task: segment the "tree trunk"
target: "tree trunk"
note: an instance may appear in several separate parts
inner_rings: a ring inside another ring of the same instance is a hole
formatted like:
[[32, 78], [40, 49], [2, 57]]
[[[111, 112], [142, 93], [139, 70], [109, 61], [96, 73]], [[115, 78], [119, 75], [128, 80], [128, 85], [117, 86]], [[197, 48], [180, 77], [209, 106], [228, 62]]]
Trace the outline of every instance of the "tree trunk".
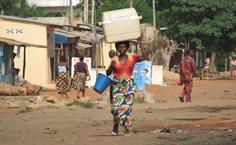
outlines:
[[37, 85], [32, 84], [28, 82], [26, 82], [22, 84], [21, 87], [24, 87], [26, 90], [26, 94], [29, 95], [39, 95], [39, 93], [42, 87]]
[[167, 55], [165, 62], [166, 62], [166, 70], [170, 70], [169, 65], [170, 67], [170, 60], [172, 55], [168, 54], [170, 55]]
[[24, 87], [18, 86], [14, 86], [6, 84], [0, 84], [0, 95], [10, 96], [25, 95], [27, 94], [26, 88]]
[[11, 96], [29, 95], [38, 95], [42, 87], [40, 86], [34, 85], [27, 82], [23, 83], [22, 85], [18, 86], [15, 85], [15, 86], [7, 84], [0, 84], [0, 95]]
[[210, 72], [216, 72], [216, 67], [215, 63], [216, 53], [212, 52], [211, 53], [210, 66]]
[[170, 67], [170, 60], [172, 55], [175, 51], [174, 48], [168, 47], [169, 48], [164, 48], [166, 49], [161, 51], [162, 53], [162, 57], [164, 61], [165, 66], [164, 67], [165, 70], [170, 70], [169, 65]]
[[224, 65], [225, 68], [225, 72], [229, 71], [228, 70], [228, 57], [226, 57], [225, 62], [225, 67]]
[[84, 0], [84, 17], [83, 15], [84, 20], [83, 18], [85, 24], [89, 23], [88, 22], [88, 15], [89, 17], [88, 13], [89, 9], [88, 11], [89, 3], [89, 1], [88, 0]]

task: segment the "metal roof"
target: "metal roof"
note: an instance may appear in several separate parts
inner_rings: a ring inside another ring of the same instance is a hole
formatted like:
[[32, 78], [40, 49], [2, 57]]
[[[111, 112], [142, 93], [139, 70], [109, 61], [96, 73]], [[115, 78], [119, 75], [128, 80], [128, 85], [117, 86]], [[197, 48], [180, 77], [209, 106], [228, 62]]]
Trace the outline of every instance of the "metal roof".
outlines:
[[68, 38], [71, 38], [80, 37], [79, 33], [75, 32], [76, 31], [72, 32], [60, 29], [54, 29], [54, 33], [60, 35], [64, 36]]
[[48, 46], [40, 45], [36, 44], [32, 44], [24, 42], [19, 41], [12, 39], [0, 37], [0, 44], [2, 42], [7, 44], [10, 45], [21, 46], [30, 47], [28, 46], [37, 47], [44, 48], [48, 48]]
[[76, 48], [76, 49], [81, 50], [85, 50], [87, 48], [91, 48], [93, 46], [88, 44], [87, 44], [79, 42], [78, 41]]
[[[91, 43], [95, 43], [94, 36], [92, 32], [88, 31], [80, 31], [82, 32], [78, 32], [80, 36], [80, 40], [83, 41], [90, 42]], [[98, 34], [95, 36], [97, 37], [97, 41], [98, 41], [104, 38], [104, 35]]]
[[69, 25], [69, 21], [68, 17], [30, 17], [30, 19], [36, 20], [40, 22], [49, 23], [61, 25]]
[[[78, 23], [77, 26], [78, 29], [91, 30], [92, 31], [93, 26], [89, 24], [82, 23]], [[99, 32], [103, 33], [103, 28], [98, 26], [95, 26], [96, 31]]]
[[12, 16], [0, 15], [0, 20], [3, 19], [5, 19], [15, 21], [20, 21], [24, 22], [33, 23], [45, 25], [47, 25], [60, 26], [61, 27], [65, 25], [60, 25], [55, 23], [51, 23], [37, 20], [30, 18], [24, 18]]
[[10, 45], [24, 46], [26, 46], [26, 43], [25, 43], [11, 39], [4, 38], [0, 37], [0, 44], [2, 42], [7, 44]]

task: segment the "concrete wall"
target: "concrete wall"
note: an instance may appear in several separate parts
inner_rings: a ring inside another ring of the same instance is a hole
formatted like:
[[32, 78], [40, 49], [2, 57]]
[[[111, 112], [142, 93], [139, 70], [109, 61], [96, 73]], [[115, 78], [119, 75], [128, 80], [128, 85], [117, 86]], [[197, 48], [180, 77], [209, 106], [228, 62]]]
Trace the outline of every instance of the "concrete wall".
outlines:
[[[0, 19], [0, 37], [12, 39], [23, 42], [40, 45], [47, 46], [47, 29], [46, 25], [42, 24], [32, 23], [21, 21], [16, 21], [4, 19]], [[50, 82], [51, 78], [50, 71], [49, 58], [47, 54], [48, 53], [47, 48], [27, 47], [26, 50], [26, 66], [25, 79], [30, 82], [39, 85], [47, 87]], [[20, 57], [16, 57], [14, 63], [15, 61], [15, 66], [16, 68], [20, 68], [20, 76], [22, 76], [23, 72], [23, 47], [21, 47], [20, 50]], [[15, 48], [15, 53], [17, 49], [18, 48]]]

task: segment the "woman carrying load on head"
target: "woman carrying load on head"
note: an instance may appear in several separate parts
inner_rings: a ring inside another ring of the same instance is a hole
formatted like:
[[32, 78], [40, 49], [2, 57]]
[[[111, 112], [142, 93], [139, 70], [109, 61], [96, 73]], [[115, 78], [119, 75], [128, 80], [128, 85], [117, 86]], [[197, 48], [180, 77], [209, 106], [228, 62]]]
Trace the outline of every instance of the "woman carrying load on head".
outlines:
[[127, 55], [127, 51], [129, 48], [129, 41], [125, 41], [121, 42], [118, 42], [114, 45], [119, 53], [119, 55], [113, 58], [109, 67], [106, 72], [108, 76], [112, 74], [110, 73], [114, 73], [114, 77], [112, 85], [113, 93], [113, 97], [111, 112], [113, 115], [114, 119], [114, 123], [112, 132], [113, 136], [118, 134], [118, 129], [119, 125], [123, 126], [125, 130], [125, 133], [129, 133], [130, 130], [132, 126], [132, 108], [135, 90], [136, 90], [136, 86], [133, 79], [132, 78], [134, 66], [136, 62], [139, 62], [147, 59], [147, 56], [139, 40], [139, 44], [142, 52], [142, 56], [135, 54], [134, 53], [131, 57]]
[[67, 63], [66, 62], [65, 56], [61, 56], [59, 59], [59, 63], [57, 65], [58, 73], [56, 81], [56, 85], [58, 93], [62, 95], [61, 96], [62, 98], [64, 94], [67, 98], [68, 97], [67, 94], [69, 81], [68, 80], [67, 71], [68, 73], [68, 68], [69, 68]]

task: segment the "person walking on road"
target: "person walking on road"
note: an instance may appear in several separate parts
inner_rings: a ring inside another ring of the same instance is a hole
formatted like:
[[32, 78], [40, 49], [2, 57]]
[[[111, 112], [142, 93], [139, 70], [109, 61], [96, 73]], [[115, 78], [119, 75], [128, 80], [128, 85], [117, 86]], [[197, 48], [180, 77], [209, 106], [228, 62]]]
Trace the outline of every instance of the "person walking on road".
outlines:
[[231, 67], [231, 69], [232, 79], [236, 79], [236, 57], [232, 57], [232, 59], [230, 63]]
[[185, 51], [185, 55], [184, 57], [181, 61], [180, 66], [180, 81], [184, 86], [184, 87], [179, 97], [180, 101], [183, 102], [184, 102], [184, 97], [186, 97], [186, 102], [192, 102], [192, 96], [191, 96], [193, 85], [193, 77], [196, 73], [196, 67], [194, 59], [190, 56], [190, 51], [188, 50]]
[[65, 56], [61, 56], [59, 59], [59, 63], [57, 65], [58, 73], [56, 81], [56, 85], [58, 93], [62, 95], [61, 96], [62, 98], [64, 94], [67, 98], [68, 97], [67, 94], [68, 88], [67, 90], [69, 82], [68, 77], [68, 68], [69, 68], [67, 63], [66, 62]]
[[90, 77], [87, 64], [84, 61], [84, 56], [82, 55], [79, 56], [80, 62], [77, 62], [74, 66], [74, 84], [75, 82], [74, 86], [76, 90], [77, 88], [77, 99], [80, 99], [80, 92], [82, 92], [82, 97], [85, 97], [85, 88], [86, 80], [90, 80]]
[[133, 79], [132, 78], [134, 66], [136, 62], [139, 62], [144, 60], [147, 59], [147, 56], [140, 42], [139, 42], [142, 53], [142, 56], [134, 54], [135, 55], [129, 56], [126, 54], [129, 48], [129, 41], [124, 41], [122, 42], [118, 42], [114, 44], [116, 48], [119, 53], [119, 55], [114, 57], [108, 69], [107, 70], [107, 75], [112, 75], [110, 74], [114, 73], [114, 76], [112, 84], [113, 93], [111, 112], [113, 115], [114, 123], [112, 131], [112, 135], [117, 135], [119, 126], [123, 126], [125, 130], [125, 133], [129, 133], [132, 127], [132, 107], [134, 99], [134, 95], [136, 88], [136, 86]]

